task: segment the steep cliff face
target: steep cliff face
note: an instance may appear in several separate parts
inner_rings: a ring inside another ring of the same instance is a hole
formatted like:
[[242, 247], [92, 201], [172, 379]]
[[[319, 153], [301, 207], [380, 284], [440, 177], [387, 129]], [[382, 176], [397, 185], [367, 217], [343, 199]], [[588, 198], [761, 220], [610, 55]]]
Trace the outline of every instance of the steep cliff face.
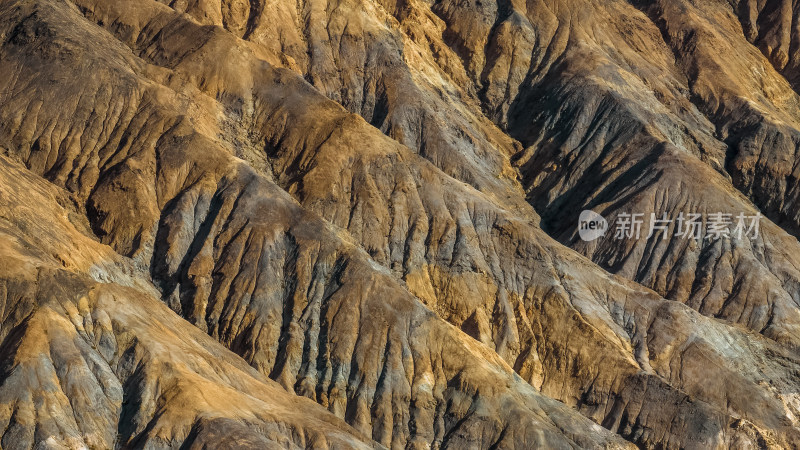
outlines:
[[[800, 446], [800, 270], [795, 165], [800, 104], [795, 88], [793, 6], [786, 2], [535, 2], [203, 1], [14, 0], [0, 4], [0, 318], [2, 447], [161, 447], [624, 448], [791, 448]], [[757, 239], [684, 239], [671, 228], [652, 239], [579, 239], [575, 226], [582, 209], [594, 209], [612, 222], [623, 213], [765, 213]]]

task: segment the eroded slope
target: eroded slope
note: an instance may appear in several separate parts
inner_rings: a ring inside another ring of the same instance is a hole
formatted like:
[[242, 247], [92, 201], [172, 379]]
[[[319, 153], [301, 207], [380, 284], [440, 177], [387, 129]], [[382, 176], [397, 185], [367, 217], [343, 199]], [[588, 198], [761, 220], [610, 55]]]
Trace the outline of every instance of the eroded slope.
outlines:
[[[312, 398], [378, 442], [388, 445], [491, 445], [526, 446], [534, 442], [589, 446], [615, 440], [511, 375], [502, 358], [533, 386], [641, 445], [707, 448], [761, 443], [787, 447], [795, 444], [796, 356], [770, 340], [702, 316], [679, 304], [607, 273], [552, 241], [535, 224], [535, 215], [518, 200], [498, 201], [498, 190], [459, 182], [418, 154], [388, 137], [326, 98], [292, 72], [272, 67], [270, 53], [217, 27], [203, 26], [158, 3], [52, 2], [13, 2], [5, 7], [2, 102], [2, 141], [30, 170], [68, 189], [86, 212], [96, 235], [149, 272], [170, 307], [289, 389]], [[774, 340], [792, 342], [794, 311], [783, 303], [786, 318], [775, 312]], [[473, 336], [480, 344], [436, 318], [431, 310]]]

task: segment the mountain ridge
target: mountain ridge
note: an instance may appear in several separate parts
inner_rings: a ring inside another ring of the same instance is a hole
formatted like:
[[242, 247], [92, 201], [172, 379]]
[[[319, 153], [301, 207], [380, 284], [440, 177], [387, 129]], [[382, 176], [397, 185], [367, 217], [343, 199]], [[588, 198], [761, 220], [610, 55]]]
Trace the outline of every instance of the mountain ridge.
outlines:
[[[43, 256], [13, 247], [7, 257], [60, 268], [31, 284], [47, 295], [69, 286], [59, 307], [14, 284], [28, 275], [5, 267], [8, 298], [28, 298], [26, 311], [4, 316], [2, 347], [13, 356], [47, 354], [43, 347], [14, 347], [29, 342], [39, 329], [70, 332], [94, 373], [119, 384], [105, 413], [82, 419], [81, 394], [66, 392], [63, 416], [76, 416], [68, 431], [15, 411], [5, 400], [4, 448], [61, 440], [68, 446], [723, 447], [791, 447], [800, 439], [797, 433], [798, 243], [790, 223], [792, 189], [762, 174], [785, 169], [792, 154], [785, 145], [769, 149], [757, 143], [770, 135], [792, 140], [791, 117], [797, 95], [773, 68], [754, 79], [773, 82], [778, 96], [755, 96], [755, 106], [736, 98], [736, 87], [696, 75], [691, 87], [678, 69], [664, 78], [657, 64], [673, 66], [708, 56], [703, 45], [719, 38], [713, 34], [672, 49], [671, 25], [721, 32], [706, 22], [697, 25], [685, 18], [725, 10], [722, 1], [675, 13], [666, 2], [649, 8], [615, 0], [608, 3], [532, 2], [531, 6], [514, 3], [304, 3], [19, 0], [0, 6], [0, 141], [4, 191], [43, 186], [61, 192], [59, 202], [30, 195], [6, 206], [6, 242], [19, 235]], [[676, 239], [618, 243], [610, 235], [589, 245], [576, 237], [574, 216], [581, 209], [595, 209], [611, 220], [630, 209], [675, 215], [685, 210], [757, 212], [761, 206], [767, 216], [761, 234], [754, 242], [706, 241], [694, 246]], [[290, 422], [272, 415], [246, 419], [197, 396], [191, 386], [209, 386], [201, 391], [260, 397], [253, 410], [301, 401], [321, 404]], [[175, 336], [155, 333], [135, 318], [146, 314], [132, 297], [147, 296], [146, 309], [191, 337], [185, 346], [214, 350], [188, 362], [141, 357], [146, 348], [175, 345]], [[111, 318], [113, 333], [125, 345], [86, 346], [85, 330]], [[66, 256], [91, 249], [90, 261], [113, 261], [112, 276]], [[771, 35], [741, 39], [768, 70], [772, 65], [749, 41], [768, 42]], [[254, 380], [247, 386], [231, 383], [229, 371], [245, 372]], [[117, 358], [133, 353], [143, 381]], [[75, 357], [75, 350], [56, 347], [51, 358]], [[174, 391], [160, 392], [151, 383], [174, 380]], [[3, 381], [8, 395], [21, 387], [8, 374]], [[602, 28], [616, 10], [627, 20]], [[603, 47], [615, 33], [620, 54]], [[778, 159], [764, 159], [746, 150], [771, 151]], [[738, 148], [718, 130], [734, 129]], [[747, 122], [767, 108], [753, 132]], [[90, 292], [112, 290], [120, 302]], [[727, 11], [722, 17], [737, 25], [742, 18]], [[45, 220], [47, 210], [69, 219]], [[66, 235], [57, 245], [41, 237]], [[31, 434], [30, 428], [49, 430], [50, 436]]]

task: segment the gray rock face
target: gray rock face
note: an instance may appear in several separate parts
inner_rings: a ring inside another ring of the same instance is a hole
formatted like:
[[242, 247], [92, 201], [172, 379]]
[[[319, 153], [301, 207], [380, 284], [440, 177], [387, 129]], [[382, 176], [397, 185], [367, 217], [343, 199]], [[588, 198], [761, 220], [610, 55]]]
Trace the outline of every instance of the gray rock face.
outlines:
[[[791, 16], [785, 6], [707, 2], [369, 2], [110, 2], [102, 0], [14, 0], [0, 5], [0, 347], [0, 442], [4, 448], [58, 447], [207, 448], [360, 448], [791, 448], [799, 446], [800, 248], [794, 199], [798, 97], [794, 90]], [[667, 239], [581, 241], [576, 234], [577, 215], [591, 208], [612, 221], [626, 211], [662, 214], [729, 212], [766, 215], [758, 239], [689, 241], [670, 234]]]

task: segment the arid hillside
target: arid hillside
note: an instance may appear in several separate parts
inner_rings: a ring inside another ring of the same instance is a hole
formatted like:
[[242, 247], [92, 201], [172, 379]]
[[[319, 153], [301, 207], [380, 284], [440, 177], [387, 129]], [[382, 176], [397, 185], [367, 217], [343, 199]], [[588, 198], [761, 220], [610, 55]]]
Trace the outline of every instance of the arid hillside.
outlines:
[[[0, 449], [390, 448], [395, 449], [800, 449], [800, 2], [793, 0], [177, 0], [1, 0], [0, 19]], [[586, 209], [602, 215], [609, 229], [596, 239], [585, 238], [579, 218]], [[641, 217], [641, 237], [619, 228]]]

